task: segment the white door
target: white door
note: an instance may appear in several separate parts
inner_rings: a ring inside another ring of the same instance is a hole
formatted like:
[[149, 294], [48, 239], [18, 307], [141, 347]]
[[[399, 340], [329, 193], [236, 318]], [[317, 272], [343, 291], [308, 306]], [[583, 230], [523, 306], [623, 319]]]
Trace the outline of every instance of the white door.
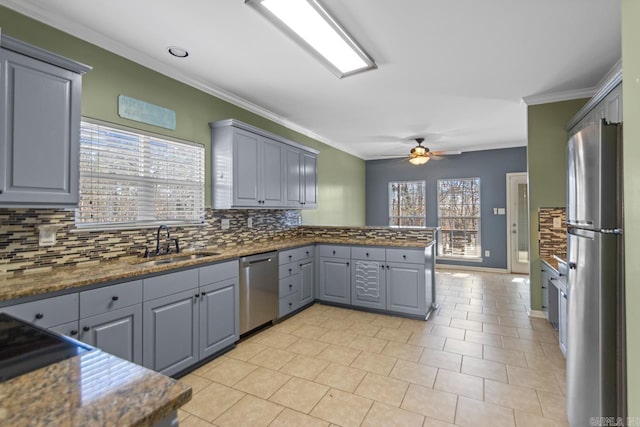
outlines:
[[508, 173], [507, 178], [507, 221], [509, 264], [508, 268], [510, 272], [528, 274], [529, 272], [529, 231], [528, 198], [527, 177], [527, 173]]

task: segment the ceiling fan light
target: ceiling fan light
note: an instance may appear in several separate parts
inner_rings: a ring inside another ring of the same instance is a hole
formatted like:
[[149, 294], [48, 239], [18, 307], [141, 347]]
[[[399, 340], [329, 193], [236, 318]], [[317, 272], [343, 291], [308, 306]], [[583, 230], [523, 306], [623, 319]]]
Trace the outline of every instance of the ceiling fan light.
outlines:
[[422, 156], [426, 155], [427, 151], [428, 150], [424, 147], [420, 145], [419, 145], [415, 147], [410, 152], [413, 157], [413, 155], [418, 156]]
[[429, 157], [424, 155], [423, 156], [419, 155], [412, 155], [410, 159], [409, 160], [410, 163], [414, 165], [422, 165], [428, 162], [429, 161]]

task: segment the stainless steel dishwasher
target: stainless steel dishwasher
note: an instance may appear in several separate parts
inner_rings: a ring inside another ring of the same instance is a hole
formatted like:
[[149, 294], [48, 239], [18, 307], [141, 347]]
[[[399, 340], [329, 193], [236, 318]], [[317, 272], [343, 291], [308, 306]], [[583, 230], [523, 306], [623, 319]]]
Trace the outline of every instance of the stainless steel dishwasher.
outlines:
[[240, 334], [243, 334], [277, 318], [278, 312], [278, 264], [278, 253], [274, 251], [240, 258]]

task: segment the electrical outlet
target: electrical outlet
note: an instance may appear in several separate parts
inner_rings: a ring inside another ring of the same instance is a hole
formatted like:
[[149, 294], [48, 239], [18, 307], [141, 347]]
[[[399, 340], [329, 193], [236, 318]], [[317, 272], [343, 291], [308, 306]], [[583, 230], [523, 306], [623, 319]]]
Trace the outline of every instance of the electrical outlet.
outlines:
[[490, 257], [490, 250], [485, 250], [484, 252], [484, 256], [486, 257]]
[[553, 220], [553, 228], [560, 228], [562, 227], [561, 218], [559, 217], [554, 217]]
[[229, 229], [230, 225], [230, 220], [228, 219], [222, 219], [221, 222], [221, 226], [222, 230], [225, 230]]
[[247, 227], [249, 228], [253, 228], [253, 218], [249, 217], [247, 220]]

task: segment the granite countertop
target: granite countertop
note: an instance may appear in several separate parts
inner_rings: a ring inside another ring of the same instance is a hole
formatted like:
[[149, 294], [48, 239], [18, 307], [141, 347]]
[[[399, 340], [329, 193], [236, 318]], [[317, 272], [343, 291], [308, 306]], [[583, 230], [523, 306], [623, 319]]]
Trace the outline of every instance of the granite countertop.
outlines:
[[93, 350], [0, 383], [0, 426], [152, 426], [168, 416], [191, 399], [192, 391], [189, 386], [163, 375], [98, 350]]
[[553, 255], [549, 257], [542, 257], [541, 260], [553, 269], [554, 269], [557, 274], [559, 274], [559, 264], [562, 263], [566, 264], [566, 260], [559, 257], [555, 255]]
[[357, 245], [371, 245], [405, 247], [425, 247], [431, 245], [433, 241], [406, 239], [389, 239], [385, 240], [366, 238], [319, 237], [310, 238], [300, 238], [281, 240], [275, 240], [268, 243], [250, 244], [231, 246], [202, 248], [200, 252], [216, 252], [220, 254], [161, 265], [140, 264], [143, 259], [136, 257], [125, 257], [117, 260], [86, 265], [52, 268], [50, 271], [0, 278], [0, 302], [10, 300], [72, 289], [90, 285], [139, 277], [172, 270], [220, 261], [229, 260], [257, 253], [286, 249], [319, 243]]

